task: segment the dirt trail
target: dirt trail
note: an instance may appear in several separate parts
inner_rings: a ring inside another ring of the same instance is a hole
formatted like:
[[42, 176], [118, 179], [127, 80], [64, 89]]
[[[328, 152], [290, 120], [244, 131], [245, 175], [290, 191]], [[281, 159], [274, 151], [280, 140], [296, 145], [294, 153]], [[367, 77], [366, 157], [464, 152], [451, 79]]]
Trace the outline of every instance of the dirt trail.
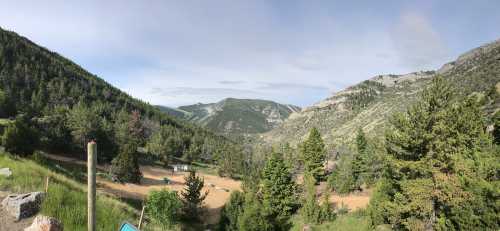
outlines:
[[[103, 191], [122, 198], [127, 198], [143, 200], [151, 190], [159, 190], [163, 188], [180, 192], [184, 189], [185, 185], [184, 176], [189, 173], [176, 173], [172, 174], [172, 171], [163, 168], [144, 165], [140, 167], [143, 177], [140, 184], [129, 184], [131, 183], [121, 184], [117, 183], [98, 177], [97, 180], [99, 190]], [[201, 173], [197, 173], [200, 177], [204, 178], [205, 182], [204, 192], [209, 191], [208, 195], [204, 202], [207, 209], [207, 223], [212, 224], [217, 222], [220, 215], [220, 210], [229, 198], [232, 191], [241, 190], [241, 182], [232, 179]], [[85, 161], [80, 160], [68, 157], [64, 157], [55, 155], [46, 155], [51, 159], [75, 164], [86, 165]], [[107, 166], [98, 165], [97, 168], [101, 171], [106, 171]], [[166, 184], [162, 179], [166, 177], [170, 180], [170, 184]]]

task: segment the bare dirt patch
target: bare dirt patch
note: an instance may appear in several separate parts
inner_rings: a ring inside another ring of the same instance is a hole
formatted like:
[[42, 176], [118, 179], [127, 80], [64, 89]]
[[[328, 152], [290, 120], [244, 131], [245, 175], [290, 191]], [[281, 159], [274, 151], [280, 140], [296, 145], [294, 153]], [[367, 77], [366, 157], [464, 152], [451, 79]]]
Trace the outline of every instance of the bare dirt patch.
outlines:
[[[174, 190], [180, 192], [184, 189], [185, 185], [184, 177], [189, 173], [172, 173], [172, 171], [160, 167], [150, 166], [140, 166], [143, 177], [140, 184], [129, 184], [131, 183], [122, 184], [113, 182], [101, 177], [97, 177], [98, 188], [99, 190], [116, 196], [122, 198], [141, 200], [145, 199], [151, 190], [159, 190], [163, 189]], [[217, 222], [220, 216], [220, 211], [224, 204], [229, 200], [231, 192], [237, 190], [241, 190], [241, 182], [232, 179], [201, 173], [197, 173], [200, 177], [204, 178], [205, 182], [204, 192], [209, 191], [208, 195], [204, 202], [207, 209], [206, 219], [206, 223], [213, 224]], [[85, 161], [74, 159], [69, 157], [65, 157], [53, 155], [47, 155], [47, 157], [60, 161], [76, 164], [86, 165]], [[99, 165], [97, 168], [102, 171], [106, 171], [107, 167]], [[170, 183], [166, 184], [163, 178], [168, 178]]]

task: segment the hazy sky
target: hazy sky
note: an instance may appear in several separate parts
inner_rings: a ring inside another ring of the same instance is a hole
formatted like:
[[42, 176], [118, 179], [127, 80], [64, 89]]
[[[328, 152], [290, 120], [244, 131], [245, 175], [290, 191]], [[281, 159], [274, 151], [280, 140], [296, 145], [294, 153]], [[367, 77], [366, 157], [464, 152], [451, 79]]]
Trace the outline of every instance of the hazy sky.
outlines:
[[454, 1], [338, 1], [248, 0], [150, 1], [68, 1], [0, 1], [0, 27], [14, 31], [49, 49], [71, 59], [93, 73], [132, 95], [154, 104], [176, 106], [201, 102], [214, 102], [226, 97], [267, 99], [303, 106], [310, 105], [345, 87], [376, 75], [391, 73], [397, 74], [438, 68], [461, 53], [485, 43], [500, 38], [500, 0]]

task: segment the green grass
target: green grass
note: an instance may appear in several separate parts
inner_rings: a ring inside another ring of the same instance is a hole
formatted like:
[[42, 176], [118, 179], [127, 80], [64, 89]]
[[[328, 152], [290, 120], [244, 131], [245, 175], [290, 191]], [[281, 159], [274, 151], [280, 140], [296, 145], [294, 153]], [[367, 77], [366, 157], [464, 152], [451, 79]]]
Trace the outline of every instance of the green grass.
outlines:
[[[0, 166], [10, 168], [14, 174], [10, 178], [0, 177], [0, 190], [21, 193], [35, 191], [43, 191], [46, 177], [50, 175], [51, 181], [48, 194], [43, 203], [41, 213], [59, 219], [64, 225], [65, 230], [79, 231], [87, 230], [86, 205], [87, 207], [85, 186], [63, 175], [54, 172], [45, 168], [30, 160], [17, 158], [5, 153], [0, 153]], [[133, 223], [137, 223], [137, 211], [128, 205], [100, 194], [97, 199], [97, 230], [112, 231], [117, 230], [122, 221], [127, 221]]]
[[[370, 223], [369, 218], [365, 216], [362, 212], [356, 212], [354, 213], [350, 213], [338, 216], [334, 221], [325, 223], [320, 225], [311, 225], [311, 229], [314, 231], [368, 231], [372, 230]], [[295, 215], [292, 219], [292, 226], [291, 231], [301, 231], [304, 225], [304, 221], [300, 215]]]

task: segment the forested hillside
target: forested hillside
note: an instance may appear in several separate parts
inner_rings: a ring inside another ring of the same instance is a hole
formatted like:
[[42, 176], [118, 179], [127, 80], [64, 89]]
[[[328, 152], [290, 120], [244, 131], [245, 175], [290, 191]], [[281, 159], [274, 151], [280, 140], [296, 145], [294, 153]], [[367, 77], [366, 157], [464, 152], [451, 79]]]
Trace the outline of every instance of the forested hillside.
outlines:
[[442, 76], [451, 82], [462, 95], [479, 94], [485, 102], [484, 108], [490, 116], [498, 109], [499, 103], [498, 98], [494, 97], [495, 87], [500, 81], [500, 41], [496, 41], [470, 51], [461, 56], [455, 61], [447, 64], [437, 71], [418, 72], [402, 75], [380, 75], [336, 93], [332, 96], [292, 116], [278, 127], [263, 135], [263, 140], [268, 143], [279, 143], [288, 142], [292, 144], [296, 144], [305, 138], [309, 130], [313, 127], [318, 128], [323, 135], [327, 145], [330, 149], [336, 145], [348, 143], [354, 139], [357, 129], [361, 128], [371, 136], [378, 136], [382, 135], [387, 126], [388, 120], [393, 113], [402, 111], [414, 102], [419, 92], [430, 83], [430, 80], [436, 76]]
[[181, 113], [183, 113], [182, 118], [210, 129], [220, 134], [243, 135], [261, 133], [271, 130], [280, 124], [293, 113], [301, 110], [299, 106], [280, 104], [272, 101], [255, 99], [243, 99], [227, 98], [216, 103], [204, 104], [198, 104], [182, 106], [177, 109], [173, 109], [164, 107], [160, 107], [160, 109], [172, 115], [178, 116]]
[[[11, 32], [0, 29], [0, 116], [18, 120], [26, 124], [36, 130], [40, 142], [38, 146], [51, 152], [82, 153], [85, 143], [90, 140], [97, 140], [99, 147], [99, 156], [101, 161], [109, 161], [127, 149], [148, 146], [150, 154], [156, 154], [160, 159], [169, 160], [175, 157], [182, 158], [187, 161], [198, 160], [213, 162], [222, 159], [230, 148], [234, 153], [237, 145], [220, 136], [201, 128], [178, 120], [162, 112], [153, 106], [133, 98], [65, 58], [33, 43], [27, 39]], [[170, 150], [158, 149], [158, 147], [170, 146]], [[128, 145], [132, 139], [134, 144]]]

